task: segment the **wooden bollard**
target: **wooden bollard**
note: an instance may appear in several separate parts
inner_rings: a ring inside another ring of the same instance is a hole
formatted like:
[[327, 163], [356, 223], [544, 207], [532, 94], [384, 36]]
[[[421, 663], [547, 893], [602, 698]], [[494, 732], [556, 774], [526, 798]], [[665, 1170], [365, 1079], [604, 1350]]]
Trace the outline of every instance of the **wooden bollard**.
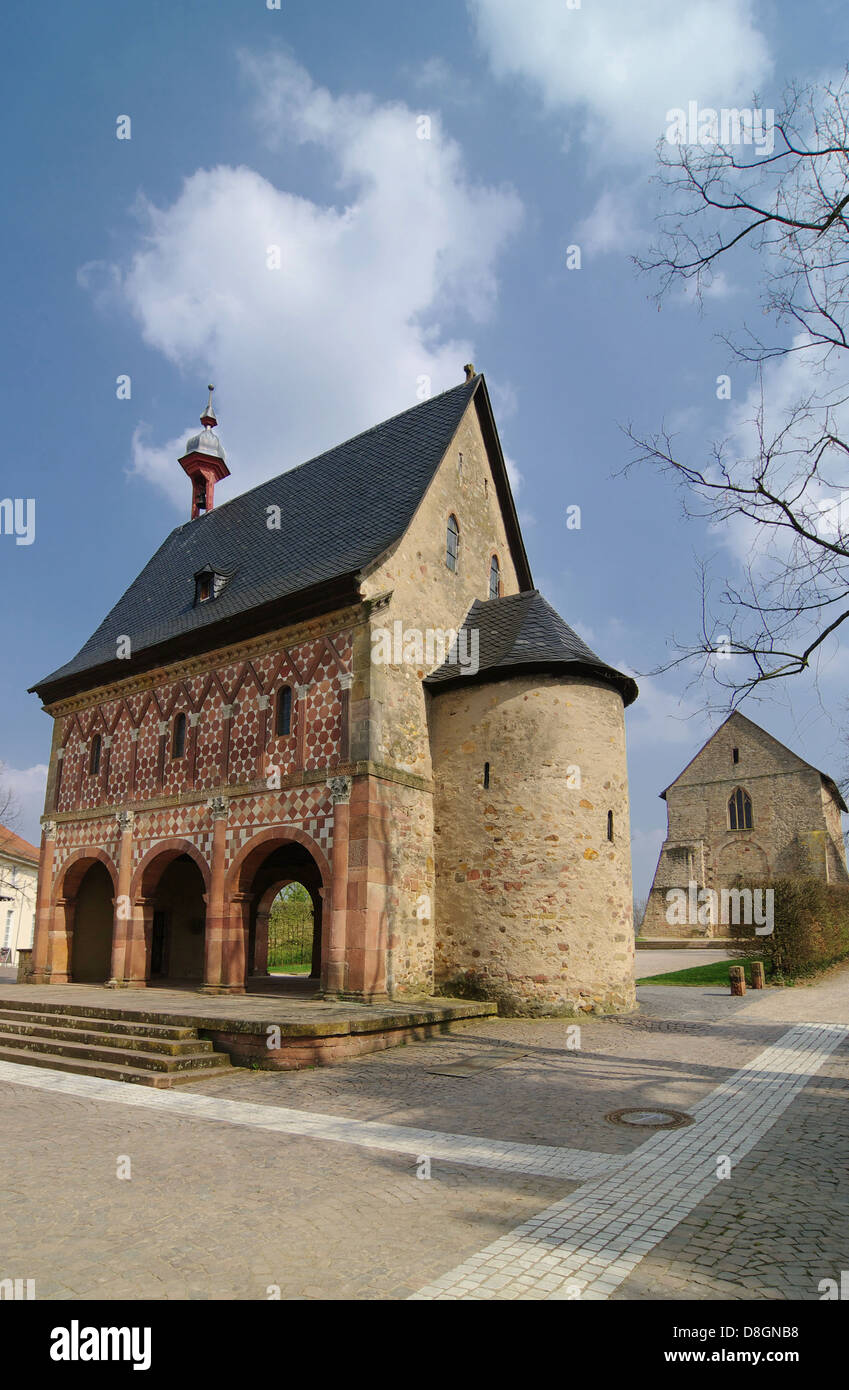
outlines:
[[751, 964], [751, 980], [753, 989], [761, 989], [765, 988], [765, 972], [763, 963], [759, 961], [753, 961]]
[[729, 967], [730, 988], [732, 996], [742, 996], [746, 993], [745, 974], [744, 967], [738, 965]]

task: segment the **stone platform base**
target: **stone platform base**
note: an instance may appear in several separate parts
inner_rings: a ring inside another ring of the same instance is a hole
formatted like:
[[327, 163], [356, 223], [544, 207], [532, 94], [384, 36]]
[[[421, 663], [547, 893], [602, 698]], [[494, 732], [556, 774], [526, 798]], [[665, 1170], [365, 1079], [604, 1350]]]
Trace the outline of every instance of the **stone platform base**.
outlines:
[[[137, 1025], [171, 1030], [190, 1029], [217, 1053], [226, 1053], [233, 1065], [272, 1070], [287, 1070], [327, 1064], [443, 1033], [468, 1019], [498, 1014], [494, 1003], [441, 998], [404, 1003], [364, 1004], [263, 993], [234, 996], [204, 996], [194, 991], [151, 987], [120, 992], [120, 1006], [115, 992], [97, 985], [0, 985], [0, 1017], [39, 1016], [42, 1028], [47, 1022], [83, 1029], [90, 1020], [89, 1033]], [[20, 1062], [35, 1060], [21, 1053]], [[86, 1060], [78, 1047], [79, 1061]]]

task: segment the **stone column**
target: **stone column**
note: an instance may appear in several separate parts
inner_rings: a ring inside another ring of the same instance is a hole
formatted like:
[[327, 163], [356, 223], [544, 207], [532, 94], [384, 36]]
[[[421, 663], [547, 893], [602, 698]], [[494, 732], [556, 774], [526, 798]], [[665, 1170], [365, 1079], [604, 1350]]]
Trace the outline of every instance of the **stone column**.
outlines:
[[228, 992], [223, 986], [224, 941], [229, 932], [229, 920], [225, 919], [224, 893], [227, 821], [229, 810], [228, 797], [216, 796], [207, 803], [213, 818], [213, 829], [210, 888], [206, 895], [205, 960], [205, 974], [201, 992], [214, 994]]
[[323, 993], [330, 995], [344, 993], [347, 986], [347, 921], [349, 810], [352, 782], [349, 777], [339, 776], [331, 779], [329, 783], [331, 799], [334, 806], [331, 897], [329, 920], [326, 926], [328, 937], [323, 970]]
[[105, 984], [110, 988], [119, 988], [125, 982], [127, 942], [132, 929], [132, 906], [130, 900], [130, 892], [132, 871], [133, 835], [134, 816], [131, 810], [117, 812], [116, 818], [120, 831], [120, 840], [118, 860], [118, 878], [116, 896], [114, 900], [113, 933], [110, 979]]
[[226, 915], [226, 926], [222, 951], [222, 992], [234, 994], [245, 992], [245, 982], [251, 910], [253, 894], [239, 892], [232, 895]]
[[156, 898], [137, 897], [131, 905], [131, 915], [127, 924], [127, 935], [123, 986], [129, 988], [138, 988], [147, 987], [149, 980], [149, 959], [154, 915], [156, 904]]
[[251, 972], [252, 976], [262, 978], [267, 977], [269, 973], [267, 964], [268, 948], [268, 939], [270, 912], [270, 908], [257, 913], [254, 938], [254, 951]]
[[32, 984], [49, 983], [48, 963], [52, 914], [50, 904], [53, 887], [53, 869], [55, 853], [56, 822], [47, 819], [43, 824], [42, 842], [37, 887], [34, 939], [32, 959], [32, 973], [29, 979]]
[[59, 984], [71, 982], [71, 964], [73, 943], [74, 916], [76, 904], [76, 899], [61, 898], [56, 901], [49, 937], [48, 959], [47, 972], [50, 983]]

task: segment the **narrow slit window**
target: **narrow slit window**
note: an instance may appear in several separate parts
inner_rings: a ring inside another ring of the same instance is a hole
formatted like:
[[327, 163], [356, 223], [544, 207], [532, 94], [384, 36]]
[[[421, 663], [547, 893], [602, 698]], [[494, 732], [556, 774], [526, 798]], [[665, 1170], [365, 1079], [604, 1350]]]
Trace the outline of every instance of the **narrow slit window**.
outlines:
[[102, 741], [100, 733], [95, 733], [92, 739], [90, 750], [89, 767], [89, 771], [91, 775], [97, 775], [100, 770]]
[[186, 743], [186, 726], [187, 722], [185, 713], [181, 712], [176, 715], [174, 722], [172, 736], [172, 758], [177, 759], [184, 757]]
[[491, 559], [489, 582], [489, 598], [491, 599], [500, 597], [501, 591], [500, 567], [497, 555], [493, 555]]
[[608, 841], [613, 842], [614, 838], [614, 814], [612, 810], [609, 810], [607, 814], [607, 837]]
[[484, 763], [483, 789], [489, 789], [490, 783], [490, 766], [489, 762]]
[[452, 514], [448, 518], [446, 540], [446, 564], [450, 571], [456, 572], [458, 567], [459, 539], [459, 527], [456, 517]]
[[728, 801], [729, 826], [730, 830], [746, 830], [751, 829], [753, 825], [752, 804], [750, 795], [743, 788], [736, 788]]
[[732, 760], [735, 765], [739, 762], [739, 749], [736, 747], [732, 749]]
[[276, 711], [276, 733], [278, 737], [288, 736], [291, 732], [292, 712], [292, 690], [290, 686], [284, 686], [278, 691]]

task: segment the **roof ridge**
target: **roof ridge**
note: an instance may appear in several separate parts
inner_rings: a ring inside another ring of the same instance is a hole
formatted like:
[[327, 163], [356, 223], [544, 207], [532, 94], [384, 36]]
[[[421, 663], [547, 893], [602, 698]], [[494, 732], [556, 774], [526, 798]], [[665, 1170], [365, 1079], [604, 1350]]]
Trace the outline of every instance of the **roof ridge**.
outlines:
[[426, 406], [430, 405], [454, 392], [460, 392], [470, 387], [475, 388], [482, 378], [482, 374], [478, 374], [469, 381], [465, 381], [425, 399], [325, 449], [289, 469], [285, 469], [224, 501], [197, 518], [186, 521], [173, 528], [169, 535], [173, 535], [189, 527], [196, 528], [198, 523], [220, 514], [232, 504], [250, 496], [282, 477], [295, 474], [332, 454]]

